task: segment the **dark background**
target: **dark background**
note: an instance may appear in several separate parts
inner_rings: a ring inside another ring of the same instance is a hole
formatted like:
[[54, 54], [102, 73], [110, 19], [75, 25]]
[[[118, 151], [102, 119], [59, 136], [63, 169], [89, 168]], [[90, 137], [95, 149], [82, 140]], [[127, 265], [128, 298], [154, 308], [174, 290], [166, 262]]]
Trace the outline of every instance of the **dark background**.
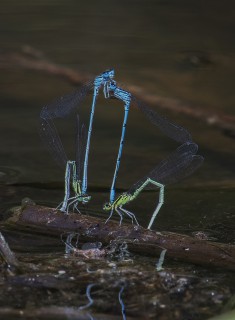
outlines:
[[[194, 111], [201, 110], [210, 114], [234, 116], [235, 97], [234, 92], [235, 45], [234, 40], [234, 1], [193, 1], [136, 1], [75, 1], [55, 0], [51, 1], [1, 1], [0, 28], [1, 54], [7, 54], [31, 47], [40, 52], [54, 63], [66, 66], [85, 74], [96, 75], [111, 67], [115, 69], [116, 74], [115, 78], [125, 89], [126, 85], [139, 85], [145, 92], [167, 98], [173, 98], [182, 101]], [[30, 196], [37, 202], [56, 205], [63, 196], [63, 170], [57, 167], [50, 155], [44, 147], [38, 135], [38, 121], [41, 107], [55, 98], [72, 90], [72, 86], [63, 78], [7, 64], [3, 60], [0, 65], [0, 106], [1, 110], [0, 125], [2, 196], [2, 206], [5, 210], [10, 206], [17, 203], [25, 196]], [[196, 225], [202, 220], [208, 223], [212, 220], [230, 224], [234, 219], [234, 142], [233, 133], [209, 125], [204, 121], [192, 117], [151, 106], [171, 119], [184, 126], [192, 133], [194, 141], [199, 144], [199, 153], [205, 157], [205, 163], [192, 177], [169, 188], [166, 204], [159, 217], [159, 224], [169, 228], [175, 225]], [[101, 96], [96, 111], [89, 167], [89, 185], [94, 195], [95, 210], [100, 210], [107, 195], [100, 192], [101, 188], [109, 188], [114, 167], [124, 109], [120, 103], [106, 100]], [[157, 128], [150, 124], [137, 109], [132, 107], [128, 123], [126, 140], [118, 183], [118, 187], [125, 190], [154, 167], [163, 157], [175, 149], [177, 145], [159, 132]], [[71, 128], [72, 119], [68, 119], [67, 123], [61, 125], [61, 134], [68, 153], [72, 155], [74, 137]], [[133, 206], [139, 215], [155, 205], [156, 195], [150, 195]], [[84, 121], [88, 120], [91, 97], [87, 97], [81, 110]]]

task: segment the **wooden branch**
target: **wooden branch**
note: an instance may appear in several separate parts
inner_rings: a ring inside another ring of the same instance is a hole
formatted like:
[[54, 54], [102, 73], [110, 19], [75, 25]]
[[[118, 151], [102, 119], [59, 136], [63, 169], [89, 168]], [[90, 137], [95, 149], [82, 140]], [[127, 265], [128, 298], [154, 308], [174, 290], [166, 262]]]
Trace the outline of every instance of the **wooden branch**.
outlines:
[[118, 222], [109, 221], [106, 225], [102, 219], [73, 213], [66, 215], [55, 209], [41, 206], [34, 205], [16, 209], [14, 217], [9, 221], [13, 221], [18, 225], [25, 225], [36, 228], [44, 232], [55, 234], [59, 234], [70, 231], [79, 233], [81, 242], [101, 241], [103, 245], [107, 245], [112, 241], [118, 240], [127, 242], [130, 251], [144, 255], [149, 255], [158, 257], [163, 248], [167, 250], [166, 257], [170, 257], [176, 259], [196, 264], [223, 268], [235, 270], [235, 246], [231, 245], [201, 240], [185, 235], [167, 232], [159, 232], [143, 229], [145, 228], [124, 224], [120, 227]]
[[43, 72], [53, 76], [57, 76], [63, 78], [67, 81], [73, 85], [79, 86], [83, 84], [92, 78], [92, 75], [82, 74], [75, 71], [70, 68], [62, 67], [42, 58], [37, 58], [30, 56], [32, 55], [27, 55], [23, 53], [9, 53], [7, 54], [0, 54], [0, 67], [3, 68], [22, 67], [20, 68], [26, 69]]
[[[148, 94], [138, 86], [126, 85], [126, 89], [128, 90], [141, 99], [141, 100], [149, 105], [174, 112], [183, 114], [202, 121], [210, 125], [229, 133], [230, 136], [235, 136], [235, 117], [231, 115], [212, 113], [204, 111], [207, 108], [199, 107], [189, 107], [189, 105], [179, 100], [163, 97], [153, 94]], [[26, 69], [38, 71], [63, 78], [72, 84], [78, 86], [95, 77], [93, 75], [81, 73], [70, 68], [63, 67], [47, 60], [43, 56], [43, 54], [28, 46], [23, 48], [23, 51], [18, 53], [4, 53], [0, 54], [0, 67], [5, 68], [20, 67]]]

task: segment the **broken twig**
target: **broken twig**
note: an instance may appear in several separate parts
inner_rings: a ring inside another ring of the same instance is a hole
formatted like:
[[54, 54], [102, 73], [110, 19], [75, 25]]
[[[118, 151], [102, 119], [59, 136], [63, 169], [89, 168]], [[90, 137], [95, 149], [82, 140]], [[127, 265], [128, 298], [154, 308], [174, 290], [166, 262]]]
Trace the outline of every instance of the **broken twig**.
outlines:
[[1, 254], [3, 258], [9, 266], [13, 266], [15, 267], [19, 265], [18, 261], [14, 254], [9, 247], [4, 237], [0, 231], [0, 254]]

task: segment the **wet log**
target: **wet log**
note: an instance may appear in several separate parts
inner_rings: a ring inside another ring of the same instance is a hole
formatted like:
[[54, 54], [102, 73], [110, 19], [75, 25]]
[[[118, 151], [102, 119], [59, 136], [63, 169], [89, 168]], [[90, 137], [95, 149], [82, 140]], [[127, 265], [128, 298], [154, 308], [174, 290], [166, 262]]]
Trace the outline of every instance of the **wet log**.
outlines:
[[166, 257], [204, 266], [209, 266], [228, 269], [235, 270], [235, 246], [233, 245], [197, 239], [186, 235], [168, 232], [162, 232], [145, 229], [139, 226], [130, 225], [122, 223], [121, 227], [117, 221], [109, 221], [106, 225], [103, 219], [81, 214], [73, 213], [66, 215], [55, 209], [36, 205], [22, 207], [18, 207], [15, 211], [14, 217], [10, 220], [19, 225], [30, 226], [30, 229], [35, 231], [37, 229], [41, 232], [60, 235], [64, 232], [75, 232], [79, 233], [79, 240], [82, 242], [91, 242], [100, 241], [103, 245], [107, 245], [112, 241], [125, 241], [128, 245], [128, 249], [132, 252], [144, 255], [154, 256], [158, 258], [160, 253], [163, 249], [167, 249]]

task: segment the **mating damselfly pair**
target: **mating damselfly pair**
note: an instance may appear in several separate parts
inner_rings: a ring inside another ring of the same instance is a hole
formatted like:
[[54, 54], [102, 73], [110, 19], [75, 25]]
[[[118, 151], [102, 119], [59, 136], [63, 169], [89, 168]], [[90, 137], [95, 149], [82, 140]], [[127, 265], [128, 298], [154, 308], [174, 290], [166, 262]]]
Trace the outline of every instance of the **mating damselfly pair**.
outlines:
[[[43, 107], [40, 114], [40, 135], [48, 147], [55, 159], [65, 167], [65, 193], [64, 200], [58, 208], [67, 215], [70, 209], [79, 211], [78, 206], [80, 203], [84, 204], [90, 201], [91, 197], [87, 194], [88, 182], [88, 164], [93, 122], [97, 98], [102, 89], [105, 99], [115, 98], [121, 101], [124, 105], [124, 116], [120, 141], [114, 173], [110, 191], [109, 201], [103, 205], [103, 209], [110, 212], [107, 222], [110, 219], [114, 211], [119, 214], [121, 223], [123, 218], [123, 214], [125, 214], [138, 224], [135, 214], [122, 207], [135, 199], [144, 188], [150, 185], [157, 187], [159, 190], [159, 202], [147, 227], [150, 229], [164, 201], [164, 189], [165, 185], [175, 182], [190, 175], [200, 166], [203, 161], [203, 157], [197, 154], [198, 146], [192, 140], [190, 133], [184, 128], [170, 121], [153, 110], [149, 108], [130, 93], [117, 86], [114, 76], [114, 69], [103, 72], [92, 81], [82, 86], [81, 88], [61, 97], [50, 104]], [[120, 166], [128, 116], [131, 104], [135, 104], [142, 113], [156, 126], [166, 135], [181, 144], [172, 154], [162, 161], [148, 174], [136, 183], [127, 191], [116, 197], [116, 182]], [[69, 160], [66, 154], [62, 143], [54, 123], [54, 119], [66, 117], [76, 110], [77, 132], [76, 160]], [[82, 102], [91, 91], [93, 94], [88, 131], [84, 124], [80, 124], [78, 112], [78, 108]]]

